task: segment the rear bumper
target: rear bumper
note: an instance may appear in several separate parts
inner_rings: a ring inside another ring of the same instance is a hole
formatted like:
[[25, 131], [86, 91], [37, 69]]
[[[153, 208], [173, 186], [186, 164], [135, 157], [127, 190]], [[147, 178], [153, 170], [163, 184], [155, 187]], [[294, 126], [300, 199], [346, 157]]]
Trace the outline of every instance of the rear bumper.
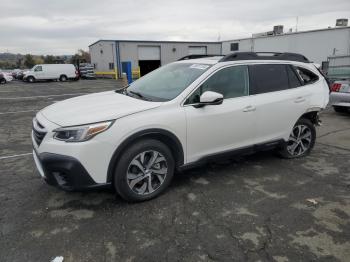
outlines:
[[330, 104], [333, 106], [343, 106], [350, 107], [350, 93], [332, 92], [330, 95]]
[[111, 184], [99, 184], [94, 181], [81, 163], [76, 159], [72, 157], [68, 156], [50, 153], [41, 153], [40, 155], [33, 149], [33, 154], [36, 165], [39, 172], [46, 182], [50, 185], [56, 186], [68, 191], [78, 190], [82, 190], [100, 187], [105, 187]]

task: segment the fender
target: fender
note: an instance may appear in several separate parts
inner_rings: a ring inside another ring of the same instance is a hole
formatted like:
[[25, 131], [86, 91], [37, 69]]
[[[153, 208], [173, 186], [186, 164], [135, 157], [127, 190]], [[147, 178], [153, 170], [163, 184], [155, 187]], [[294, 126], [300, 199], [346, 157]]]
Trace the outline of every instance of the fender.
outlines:
[[162, 129], [155, 128], [153, 129], [148, 129], [140, 131], [132, 135], [127, 138], [118, 146], [113, 155], [111, 159], [108, 167], [107, 176], [107, 184], [113, 181], [115, 167], [121, 154], [127, 147], [129, 145], [142, 138], [153, 138], [159, 140], [168, 146], [172, 153], [175, 159], [176, 169], [184, 164], [184, 153], [182, 145], [178, 137], [169, 131]]

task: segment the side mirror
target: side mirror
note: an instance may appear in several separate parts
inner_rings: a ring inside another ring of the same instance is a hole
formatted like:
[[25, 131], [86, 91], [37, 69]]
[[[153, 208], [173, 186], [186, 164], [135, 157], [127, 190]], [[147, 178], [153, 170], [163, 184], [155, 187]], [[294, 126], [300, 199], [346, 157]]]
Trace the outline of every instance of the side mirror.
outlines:
[[210, 91], [205, 91], [200, 97], [200, 102], [194, 106], [197, 107], [202, 107], [206, 105], [218, 105], [223, 103], [223, 95], [219, 93]]

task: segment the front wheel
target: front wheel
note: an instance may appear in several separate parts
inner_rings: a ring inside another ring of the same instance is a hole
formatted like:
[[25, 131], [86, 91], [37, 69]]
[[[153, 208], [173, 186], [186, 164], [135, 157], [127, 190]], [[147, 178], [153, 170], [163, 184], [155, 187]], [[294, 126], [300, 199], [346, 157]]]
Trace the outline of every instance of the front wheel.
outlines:
[[162, 193], [169, 185], [173, 177], [175, 164], [171, 151], [167, 146], [158, 140], [150, 139], [147, 139], [137, 142], [124, 151], [116, 166], [114, 177], [114, 186], [121, 197], [128, 201], [135, 202], [143, 201], [151, 199]]
[[31, 76], [30, 75], [27, 79], [28, 82], [30, 83], [34, 83], [35, 82], [35, 78]]
[[310, 153], [315, 143], [316, 137], [316, 130], [314, 124], [308, 119], [303, 118], [298, 120], [294, 127], [287, 142], [283, 145], [280, 151], [281, 156], [285, 158], [296, 158], [305, 156]]

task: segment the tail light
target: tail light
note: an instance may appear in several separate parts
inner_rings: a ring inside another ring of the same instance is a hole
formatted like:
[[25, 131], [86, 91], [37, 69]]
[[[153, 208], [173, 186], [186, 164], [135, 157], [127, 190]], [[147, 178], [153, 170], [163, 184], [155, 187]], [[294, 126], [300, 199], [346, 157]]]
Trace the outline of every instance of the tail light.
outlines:
[[342, 84], [338, 83], [334, 83], [331, 88], [331, 91], [334, 92], [339, 92], [340, 88], [341, 88]]

